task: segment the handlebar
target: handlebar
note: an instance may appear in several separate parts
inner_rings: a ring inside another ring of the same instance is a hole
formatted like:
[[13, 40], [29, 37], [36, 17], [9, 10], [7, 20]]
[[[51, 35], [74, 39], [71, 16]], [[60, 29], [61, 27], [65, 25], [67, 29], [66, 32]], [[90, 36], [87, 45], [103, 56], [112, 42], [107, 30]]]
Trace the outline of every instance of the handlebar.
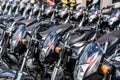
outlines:
[[107, 7], [103, 7], [103, 10], [106, 9], [112, 8], [116, 5], [108, 5]]
[[94, 0], [93, 3], [90, 4], [94, 5], [97, 4], [99, 1], [100, 0]]
[[100, 1], [98, 0], [94, 0], [91, 4], [90, 3], [86, 9], [89, 10], [90, 10], [91, 7], [95, 5]]

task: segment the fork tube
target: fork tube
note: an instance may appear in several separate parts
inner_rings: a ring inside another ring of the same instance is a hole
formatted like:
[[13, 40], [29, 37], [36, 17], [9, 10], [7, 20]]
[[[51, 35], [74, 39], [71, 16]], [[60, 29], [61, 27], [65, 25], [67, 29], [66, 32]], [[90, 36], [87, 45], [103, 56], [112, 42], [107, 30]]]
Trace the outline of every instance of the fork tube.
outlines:
[[57, 73], [59, 67], [61, 62], [61, 57], [58, 62], [53, 71], [51, 78], [51, 80], [55, 80]]
[[4, 31], [2, 37], [0, 41], [0, 45], [1, 47], [4, 40], [5, 36], [5, 32]]
[[104, 53], [106, 53], [108, 45], [108, 40], [105, 44]]
[[23, 70], [24, 66], [27, 59], [27, 56], [29, 52], [29, 49], [28, 49], [25, 54], [22, 64], [20, 71], [21, 73]]
[[29, 53], [29, 49], [27, 49], [27, 50], [24, 57], [22, 64], [22, 65], [19, 72], [18, 73], [17, 78], [14, 80], [21, 80], [21, 78], [23, 74], [22, 72], [26, 62], [28, 53]]
[[67, 16], [65, 23], [64, 21], [65, 24], [69, 21], [70, 17], [70, 13], [68, 16], [68, 18]]
[[19, 14], [18, 13], [19, 9], [18, 6], [15, 12], [15, 15]]
[[79, 27], [81, 27], [84, 21], [85, 18], [84, 15], [81, 21], [78, 26]]

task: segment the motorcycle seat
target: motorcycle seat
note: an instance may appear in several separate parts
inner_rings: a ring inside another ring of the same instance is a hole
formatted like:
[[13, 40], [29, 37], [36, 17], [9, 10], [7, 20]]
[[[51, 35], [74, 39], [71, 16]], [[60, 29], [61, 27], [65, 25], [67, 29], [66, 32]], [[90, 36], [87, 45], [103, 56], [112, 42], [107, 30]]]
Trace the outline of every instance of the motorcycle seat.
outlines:
[[34, 27], [40, 27], [40, 24], [38, 23], [33, 23], [35, 24], [28, 26], [30, 27], [25, 27], [27, 31], [33, 31]]
[[18, 17], [10, 17], [10, 19], [12, 19], [16, 21], [19, 21], [24, 19], [24, 17], [20, 16], [16, 16]]
[[104, 35], [96, 41], [101, 45], [104, 46], [106, 42], [108, 42], [107, 53], [106, 51], [106, 56], [110, 56], [112, 53], [111, 54], [112, 50], [114, 50], [115, 47], [116, 49], [116, 45], [119, 44], [120, 38], [120, 30], [118, 31], [113, 31], [109, 33]]
[[37, 19], [32, 19], [28, 20], [22, 20], [21, 23], [24, 23], [26, 27], [27, 27], [37, 22]]
[[48, 29], [48, 30], [41, 32], [40, 33], [41, 36], [43, 37], [47, 36], [50, 32], [55, 31], [57, 31], [58, 34], [62, 36], [63, 36], [64, 33], [70, 29], [74, 27], [70, 24], [61, 24], [63, 25], [58, 25]]
[[0, 15], [0, 19], [6, 19], [6, 20], [10, 17], [12, 16], [10, 15], [2, 15], [1, 17]]
[[41, 25], [45, 25], [50, 23], [50, 21], [41, 21], [41, 23], [40, 21]]
[[103, 44], [108, 41], [109, 42], [109, 46], [111, 46], [117, 43], [120, 39], [120, 30], [118, 31], [113, 31], [109, 33], [104, 35], [96, 41], [100, 44]]
[[72, 35], [69, 41], [70, 46], [71, 45], [80, 41], [84, 41], [86, 37], [87, 35], [88, 37], [88, 32], [85, 32], [85, 33], [78, 35], [79, 34]]
[[[49, 28], [54, 25], [54, 22], [50, 21], [41, 21], [40, 23], [42, 28], [43, 25], [43, 28], [47, 28], [48, 29]], [[52, 24], [53, 22], [53, 25]]]

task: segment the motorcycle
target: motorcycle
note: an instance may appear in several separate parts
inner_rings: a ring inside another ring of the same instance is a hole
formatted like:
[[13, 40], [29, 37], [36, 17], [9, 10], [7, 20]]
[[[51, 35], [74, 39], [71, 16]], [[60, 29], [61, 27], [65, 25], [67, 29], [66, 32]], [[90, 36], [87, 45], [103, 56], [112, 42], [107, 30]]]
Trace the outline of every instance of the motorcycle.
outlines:
[[[102, 72], [104, 76], [103, 80], [119, 80], [120, 78], [119, 72], [120, 74], [119, 67], [119, 44], [115, 46], [117, 47], [110, 53], [112, 55], [108, 56], [108, 55], [103, 58], [103, 62], [101, 63], [100, 68], [101, 74]], [[106, 71], [105, 72], [105, 70], [106, 70]]]
[[[110, 27], [110, 28], [114, 29], [116, 27], [117, 28], [117, 26], [119, 31], [119, 26], [120, 20], [119, 22], [120, 15], [120, 11], [118, 10], [116, 10], [114, 11], [113, 12], [110, 16], [110, 20], [109, 18], [108, 23]], [[116, 29], [116, 30], [117, 30], [118, 29]]]
[[62, 24], [64, 25], [61, 25], [54, 27], [49, 30], [47, 31], [49, 31], [46, 38], [44, 39], [46, 40], [42, 39], [44, 40], [42, 44], [43, 44], [43, 45], [40, 50], [41, 50], [39, 54], [39, 62], [40, 60], [42, 67], [43, 65], [43, 70], [44, 70], [42, 74], [43, 74], [42, 77], [42, 79], [46, 79], [46, 77], [49, 78], [51, 77], [49, 77], [52, 73], [52, 71], [54, 67], [56, 62], [57, 62], [59, 58], [59, 54], [56, 54], [54, 51], [54, 49], [58, 43], [59, 39], [60, 36], [58, 35], [60, 35], [63, 36], [67, 30], [68, 30], [73, 27], [71, 26], [73, 25], [66, 24]]
[[[74, 79], [77, 80], [75, 79], [80, 80], [90, 80], [97, 79], [101, 79], [105, 80], [103, 79], [103, 75], [101, 73], [100, 75], [99, 68], [101, 63], [105, 55], [109, 54], [109, 53], [115, 46], [119, 41], [120, 37], [118, 36], [119, 32], [120, 31], [115, 31], [111, 32], [102, 36], [101, 38], [96, 41], [89, 44], [84, 48], [83, 53], [81, 53], [81, 55], [79, 57], [78, 62], [77, 60], [76, 65], [74, 71]], [[119, 40], [114, 40], [117, 38]], [[99, 77], [96, 77], [97, 76]]]
[[[31, 69], [39, 68], [35, 66], [37, 65], [37, 66], [39, 65], [35, 64], [34, 65], [34, 61], [36, 63], [35, 58], [35, 55], [37, 55], [36, 52], [38, 47], [36, 46], [39, 44], [38, 35], [37, 37], [38, 33], [36, 27], [39, 27], [37, 26], [34, 27], [34, 31], [32, 33], [26, 32], [25, 28], [22, 24], [16, 31], [13, 37], [12, 38], [11, 42], [10, 49], [9, 53], [6, 54], [10, 57], [10, 60], [12, 60], [11, 64], [6, 64], [10, 66], [9, 67], [6, 72], [6, 69], [0, 72], [0, 75], [1, 77], [10, 78], [18, 80], [25, 79], [35, 80], [34, 76], [33, 75], [31, 71], [31, 74], [29, 74], [29, 70], [32, 71], [34, 72], [35, 71]], [[13, 65], [13, 62], [16, 62], [17, 65]], [[24, 67], [26, 66], [30, 68], [28, 68]], [[10, 74], [5, 74], [8, 73]], [[34, 52], [35, 54], [33, 54]]]

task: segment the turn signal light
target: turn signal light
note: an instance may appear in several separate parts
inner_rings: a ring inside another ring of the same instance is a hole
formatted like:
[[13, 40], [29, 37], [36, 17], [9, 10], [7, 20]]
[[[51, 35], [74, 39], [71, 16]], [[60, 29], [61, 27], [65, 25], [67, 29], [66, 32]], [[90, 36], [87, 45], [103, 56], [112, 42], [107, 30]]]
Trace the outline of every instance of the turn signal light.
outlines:
[[107, 65], [103, 64], [102, 63], [101, 70], [104, 74], [108, 74], [109, 72], [109, 67]]
[[63, 3], [62, 6], [65, 7], [67, 5]]
[[22, 39], [21, 42], [22, 45], [26, 45], [27, 44], [27, 40], [26, 39]]
[[74, 5], [74, 3], [72, 3], [71, 2], [70, 7], [73, 7]]
[[98, 17], [101, 18], [101, 14], [98, 14]]
[[86, 11], [82, 11], [83, 16], [85, 13], [86, 15]]
[[59, 54], [61, 50], [59, 47], [56, 47], [55, 49], [55, 53]]

